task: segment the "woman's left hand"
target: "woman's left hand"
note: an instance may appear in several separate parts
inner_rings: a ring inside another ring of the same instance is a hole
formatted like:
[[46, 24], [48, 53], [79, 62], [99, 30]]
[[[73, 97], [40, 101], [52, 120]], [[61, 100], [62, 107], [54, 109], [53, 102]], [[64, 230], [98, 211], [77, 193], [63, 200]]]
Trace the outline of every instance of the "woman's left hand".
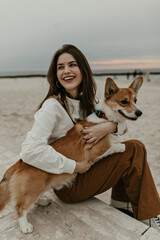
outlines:
[[112, 122], [104, 122], [106, 123], [101, 123], [94, 125], [90, 127], [85, 127], [82, 132], [83, 136], [83, 138], [86, 142], [87, 143], [92, 143], [96, 144], [99, 141], [105, 136], [108, 134], [113, 133], [115, 133], [117, 128], [117, 124]]

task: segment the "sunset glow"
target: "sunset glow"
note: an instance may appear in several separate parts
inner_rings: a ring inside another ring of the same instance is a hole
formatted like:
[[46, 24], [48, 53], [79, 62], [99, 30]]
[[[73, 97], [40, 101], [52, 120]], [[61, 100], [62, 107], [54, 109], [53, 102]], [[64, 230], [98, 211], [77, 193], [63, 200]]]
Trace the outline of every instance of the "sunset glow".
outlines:
[[160, 67], [160, 59], [126, 59], [122, 59], [124, 60], [119, 60], [101, 61], [91, 61], [90, 64], [92, 69], [95, 70], [101, 70], [122, 69], [149, 69], [147, 68], [154, 69], [159, 69]]

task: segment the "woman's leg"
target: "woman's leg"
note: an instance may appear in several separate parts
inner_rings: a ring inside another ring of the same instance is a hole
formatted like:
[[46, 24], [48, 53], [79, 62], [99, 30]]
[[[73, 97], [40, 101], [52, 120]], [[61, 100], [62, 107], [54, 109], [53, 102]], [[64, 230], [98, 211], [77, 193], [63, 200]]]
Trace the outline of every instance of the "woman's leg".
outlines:
[[101, 193], [107, 190], [112, 187], [112, 199], [119, 201], [130, 201], [133, 209], [134, 217], [140, 220], [154, 217], [160, 213], [160, 199], [155, 186], [147, 161], [146, 156], [146, 151], [144, 145], [140, 142], [136, 140], [125, 141], [126, 147], [126, 151], [123, 153], [114, 154], [105, 158], [101, 160], [91, 167], [89, 171], [84, 174], [78, 174], [78, 175], [71, 189], [65, 187], [61, 190], [55, 191], [56, 195], [63, 201], [70, 202], [79, 202]]

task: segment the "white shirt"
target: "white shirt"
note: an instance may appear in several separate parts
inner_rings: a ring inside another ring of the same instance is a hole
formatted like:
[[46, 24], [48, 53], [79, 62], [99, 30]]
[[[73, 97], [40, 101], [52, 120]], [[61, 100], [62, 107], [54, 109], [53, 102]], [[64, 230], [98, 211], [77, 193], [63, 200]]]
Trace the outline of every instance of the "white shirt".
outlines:
[[[73, 123], [71, 119], [61, 104], [54, 98], [50, 98], [45, 101], [40, 109], [36, 113], [34, 116], [35, 121], [31, 130], [27, 134], [26, 138], [22, 145], [20, 156], [24, 162], [31, 165], [48, 172], [57, 174], [64, 173], [73, 173], [76, 166], [76, 162], [66, 157], [54, 150], [54, 148], [49, 145], [51, 143], [65, 135], [68, 130], [73, 127]], [[70, 114], [74, 122], [78, 119], [82, 119], [82, 113], [80, 110], [80, 101], [73, 99], [67, 98]]]
[[[76, 165], [75, 160], [70, 159], [56, 151], [49, 144], [62, 137], [66, 135], [67, 131], [72, 128], [74, 124], [66, 111], [63, 107], [57, 100], [53, 98], [49, 98], [43, 103], [42, 107], [38, 110], [34, 116], [35, 121], [31, 130], [27, 134], [25, 141], [23, 142], [20, 157], [26, 163], [48, 172], [57, 174], [64, 173], [73, 173], [75, 169]], [[70, 114], [74, 122], [77, 122], [77, 119], [83, 119], [82, 112], [80, 109], [80, 101], [78, 100], [67, 98], [68, 105]], [[118, 132], [115, 134], [120, 135], [124, 133], [124, 129], [119, 130], [119, 123], [118, 125]]]

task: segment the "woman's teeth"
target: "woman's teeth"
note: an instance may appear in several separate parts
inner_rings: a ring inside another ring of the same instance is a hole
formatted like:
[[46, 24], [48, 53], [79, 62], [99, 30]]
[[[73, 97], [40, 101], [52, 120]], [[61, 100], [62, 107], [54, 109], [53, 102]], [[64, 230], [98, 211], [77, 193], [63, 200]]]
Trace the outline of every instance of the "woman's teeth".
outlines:
[[70, 80], [74, 79], [72, 78], [74, 77], [68, 77], [64, 79], [65, 81]]

